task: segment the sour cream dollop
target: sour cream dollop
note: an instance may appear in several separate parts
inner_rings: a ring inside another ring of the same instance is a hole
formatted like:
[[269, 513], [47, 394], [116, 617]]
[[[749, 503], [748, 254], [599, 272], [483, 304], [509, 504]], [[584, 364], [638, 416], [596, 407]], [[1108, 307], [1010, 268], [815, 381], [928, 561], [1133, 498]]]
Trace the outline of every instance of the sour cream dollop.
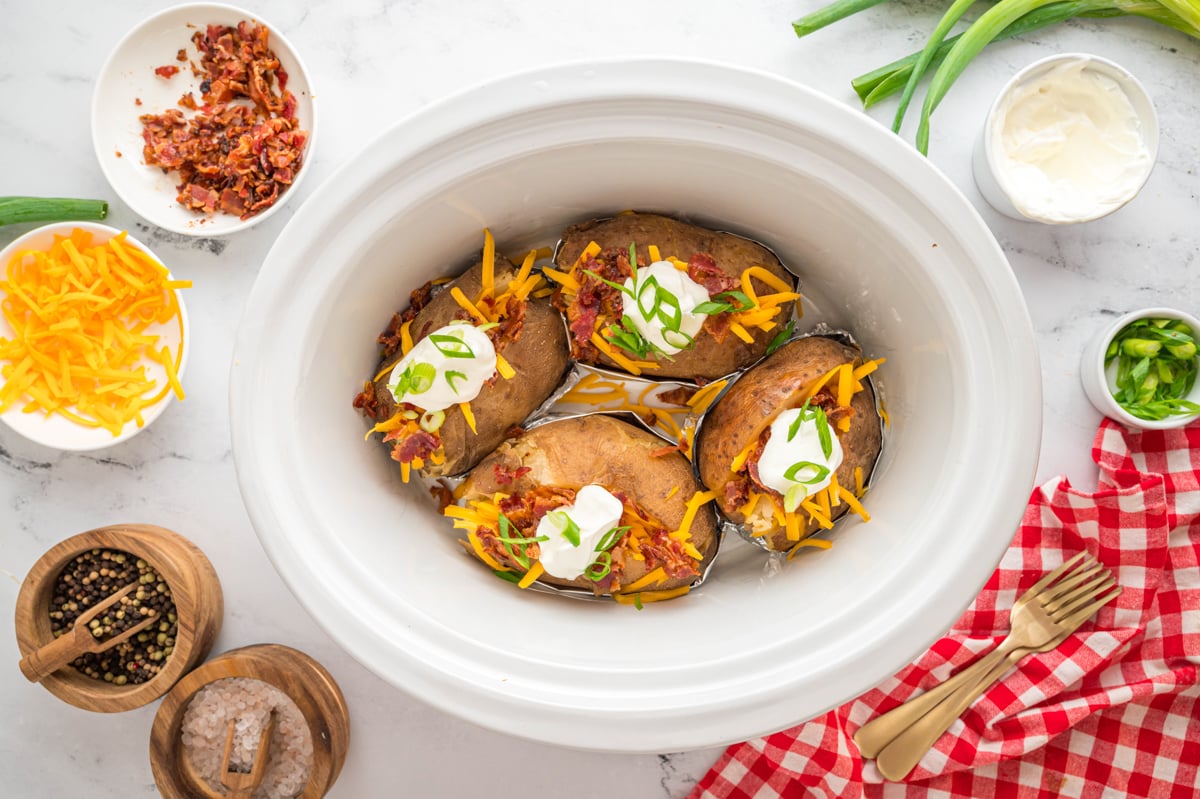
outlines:
[[[537, 528], [537, 537], [546, 536], [547, 540], [539, 542], [540, 553], [539, 560], [547, 574], [562, 579], [576, 579], [598, 558], [597, 546], [612, 529], [618, 526], [623, 510], [622, 502], [600, 485], [587, 485], [580, 489], [573, 504], [562, 506], [544, 515]], [[565, 534], [568, 518], [578, 529], [578, 544]]]
[[[708, 291], [668, 261], [657, 261], [646, 267], [638, 268], [634, 276], [625, 280], [624, 287], [635, 295], [622, 294], [623, 313], [631, 319], [638, 333], [649, 342], [671, 356], [691, 346], [691, 342], [700, 330], [707, 316], [691, 312], [699, 305], [710, 300]], [[673, 326], [678, 304], [678, 333]], [[664, 320], [664, 316], [672, 322], [672, 328]]]
[[1095, 69], [1089, 59], [1071, 59], [1016, 85], [997, 106], [990, 125], [998, 180], [1016, 209], [1027, 217], [1050, 223], [1068, 223], [1092, 219], [1118, 209], [1138, 193], [1153, 166], [1143, 122], [1121, 83]]
[[395, 364], [387, 383], [397, 402], [406, 402], [430, 412], [443, 410], [457, 404], [473, 400], [480, 392], [484, 383], [495, 373], [497, 360], [494, 346], [486, 333], [468, 323], [452, 323], [436, 330], [415, 344], [408, 354]]
[[[782, 412], [771, 425], [771, 434], [757, 463], [760, 482], [787, 497], [788, 491], [800, 485], [799, 499], [816, 494], [830, 484], [832, 476], [843, 461], [843, 450], [832, 426], [828, 427], [830, 442], [830, 453], [827, 458], [822, 447], [816, 409], [811, 408], [804, 410], [804, 416], [793, 436], [789, 439], [792, 426], [801, 415], [801, 409], [792, 409]], [[792, 469], [798, 463], [806, 463], [815, 465]]]

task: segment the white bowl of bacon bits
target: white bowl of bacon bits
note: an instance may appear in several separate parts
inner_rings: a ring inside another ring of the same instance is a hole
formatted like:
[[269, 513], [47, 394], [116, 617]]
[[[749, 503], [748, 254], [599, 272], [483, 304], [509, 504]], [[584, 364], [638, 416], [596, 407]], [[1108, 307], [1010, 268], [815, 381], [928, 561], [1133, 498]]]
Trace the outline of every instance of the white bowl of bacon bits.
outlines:
[[147, 19], [122, 38], [101, 70], [93, 97], [92, 120], [93, 143], [103, 172], [116, 193], [140, 216], [166, 230], [194, 236], [226, 235], [251, 226], [273, 214], [306, 173], [316, 129], [315, 105], [307, 73], [295, 50], [277, 28], [248, 11], [221, 4], [200, 3], [177, 6]]

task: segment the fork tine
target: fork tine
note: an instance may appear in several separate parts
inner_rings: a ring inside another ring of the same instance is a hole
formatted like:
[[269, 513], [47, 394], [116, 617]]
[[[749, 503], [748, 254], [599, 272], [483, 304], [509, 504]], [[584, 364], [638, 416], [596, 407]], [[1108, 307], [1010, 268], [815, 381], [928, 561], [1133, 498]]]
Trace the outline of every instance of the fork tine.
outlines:
[[1043, 576], [1043, 577], [1022, 595], [1018, 601], [1027, 601], [1031, 600], [1057, 578], [1073, 567], [1082, 559], [1087, 555], [1086, 551], [1081, 551], [1057, 568]]
[[1043, 605], [1056, 600], [1074, 591], [1078, 585], [1100, 573], [1105, 568], [1090, 558], [1067, 577], [1045, 590], [1039, 598]]
[[1081, 593], [1112, 577], [1112, 572], [1105, 567], [1089, 571], [1084, 580], [1071, 580], [1072, 584], [1064, 591], [1056, 591], [1052, 594], [1048, 591], [1040, 597], [1043, 607], [1048, 612], [1053, 612], [1070, 602]]
[[1069, 634], [1073, 632], [1100, 609], [1122, 593], [1122, 589], [1118, 584], [1112, 593], [1095, 600], [1085, 607], [1075, 612], [1057, 623], [1064, 635]]
[[1052, 619], [1056, 621], [1075, 611], [1094, 597], [1112, 588], [1116, 583], [1110, 574], [1094, 583], [1091, 583], [1074, 594], [1063, 600], [1059, 607], [1053, 610], [1047, 609]]

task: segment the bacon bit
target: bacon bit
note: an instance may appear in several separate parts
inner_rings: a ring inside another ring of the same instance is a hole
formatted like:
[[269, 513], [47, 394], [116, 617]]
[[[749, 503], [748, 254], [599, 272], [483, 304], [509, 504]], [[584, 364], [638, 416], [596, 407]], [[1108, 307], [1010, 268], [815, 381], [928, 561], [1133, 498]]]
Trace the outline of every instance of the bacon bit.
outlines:
[[453, 493], [444, 481], [439, 480], [435, 485], [431, 486], [429, 490], [432, 497], [438, 505], [439, 513], [445, 510], [445, 508], [454, 503], [454, 498]]
[[[427, 459], [441, 445], [438, 437], [426, 431], [418, 429], [410, 435], [399, 440], [398, 444], [393, 449], [391, 455], [392, 459], [402, 463], [411, 463], [415, 458]], [[390, 434], [383, 439], [388, 440]]]
[[142, 106], [142, 102], [140, 98], [135, 98], [134, 102], [136, 106]]
[[714, 259], [706, 253], [694, 253], [689, 260], [687, 273], [692, 280], [705, 287], [711, 296], [736, 289], [740, 284], [739, 278], [728, 275], [716, 266]]
[[515, 342], [519, 339], [523, 331], [527, 307], [527, 302], [510, 298], [507, 302], [505, 315], [500, 318], [499, 326], [489, 329], [487, 333], [497, 354], [501, 354], [508, 344]]
[[622, 315], [621, 292], [582, 270], [593, 272], [606, 280], [620, 284], [635, 273], [629, 263], [627, 250], [609, 248], [596, 256], [584, 259], [578, 277], [581, 290], [568, 302], [567, 297], [557, 290], [552, 299], [552, 304], [567, 315], [568, 325], [572, 335], [572, 353], [577, 359], [587, 362], [599, 361], [599, 351], [589, 342], [598, 319], [619, 319]]
[[162, 66], [155, 68], [154, 73], [161, 78], [168, 79], [173, 78], [180, 71], [179, 67], [172, 65]]
[[178, 50], [176, 57], [176, 61], [181, 62], [186, 62], [188, 59], [186, 48], [182, 48]]
[[725, 501], [724, 508], [740, 508], [748, 501], [750, 492], [750, 482], [742, 473], [724, 484], [723, 490]]
[[674, 389], [658, 393], [655, 397], [662, 402], [683, 407], [687, 407], [689, 401], [697, 390], [686, 386], [681, 386]]
[[721, 313], [708, 316], [704, 321], [702, 327], [706, 331], [719, 343], [723, 342], [730, 332], [732, 321], [731, 314], [727, 313]]
[[493, 465], [494, 478], [499, 485], [508, 485], [531, 471], [531, 467], [525, 466], [520, 466], [515, 469], [511, 469], [499, 462]]
[[370, 381], [365, 381], [363, 390], [355, 396], [352, 407], [361, 410], [364, 416], [379, 421], [380, 419], [380, 409], [374, 387]]
[[[236, 27], [209, 25], [204, 32], [198, 31], [191, 38], [201, 56], [201, 65], [192, 71], [205, 79], [199, 84], [203, 95], [200, 107], [189, 92], [178, 105], [198, 112], [188, 119], [177, 109], [169, 109], [161, 115], [142, 115], [145, 163], [180, 173], [177, 201], [188, 208], [210, 214], [220, 211], [246, 219], [273, 205], [301, 167], [308, 133], [297, 128], [295, 97], [283, 87], [278, 59], [268, 45], [269, 32], [266, 27], [242, 20]], [[232, 103], [241, 98], [252, 100], [253, 106]], [[178, 67], [161, 67], [155, 72], [168, 69], [178, 72]]]
[[678, 442], [674, 445], [669, 445], [649, 452], [648, 456], [652, 458], [658, 458], [666, 456], [673, 452], [686, 452], [686, 442]]
[[120, 150], [115, 150], [115, 157], [120, 158], [124, 156]]

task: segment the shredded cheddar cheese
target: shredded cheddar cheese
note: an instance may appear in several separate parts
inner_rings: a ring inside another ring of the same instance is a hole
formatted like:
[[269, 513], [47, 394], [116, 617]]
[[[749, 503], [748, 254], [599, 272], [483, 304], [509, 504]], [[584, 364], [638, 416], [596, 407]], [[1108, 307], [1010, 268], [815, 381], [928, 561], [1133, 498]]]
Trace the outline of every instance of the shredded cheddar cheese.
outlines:
[[498, 352], [496, 355], [496, 368], [501, 377], [505, 379], [512, 379], [516, 373], [512, 366]]
[[690, 586], [683, 586], [674, 589], [655, 591], [623, 592], [613, 595], [613, 599], [621, 604], [630, 605], [668, 600], [687, 594], [690, 590]]
[[[0, 378], [0, 413], [20, 403], [22, 411], [57, 414], [83, 426], [105, 428], [117, 437], [128, 423], [144, 424], [142, 412], [173, 391], [180, 400], [184, 397], [177, 375], [183, 352], [183, 325], [176, 290], [191, 287], [190, 281], [172, 280], [166, 268], [139, 249], [127, 245], [124, 231], [101, 244], [93, 244], [93, 234], [77, 229], [68, 237], [58, 237], [47, 251], [20, 251], [8, 262], [0, 290], [5, 296], [0, 308], [13, 331], [13, 338], [0, 338]], [[161, 344], [158, 333], [148, 332], [152, 325], [166, 325], [174, 321], [179, 325], [180, 343], [174, 354]], [[166, 377], [162, 385], [145, 371], [150, 363], [161, 366]]]
[[656, 245], [652, 244], [648, 246], [648, 250], [651, 262], [654, 263], [662, 261], [661, 253]]
[[544, 572], [544, 567], [540, 561], [535, 561], [530, 568], [517, 584], [522, 589], [527, 588], [535, 582]]
[[469, 403], [465, 402], [457, 404], [472, 432], [477, 434], [476, 421], [472, 410]]
[[825, 550], [832, 548], [832, 542], [826, 540], [813, 538], [807, 538], [799, 542], [789, 549], [787, 559], [790, 560], [803, 548], [815, 548]]

